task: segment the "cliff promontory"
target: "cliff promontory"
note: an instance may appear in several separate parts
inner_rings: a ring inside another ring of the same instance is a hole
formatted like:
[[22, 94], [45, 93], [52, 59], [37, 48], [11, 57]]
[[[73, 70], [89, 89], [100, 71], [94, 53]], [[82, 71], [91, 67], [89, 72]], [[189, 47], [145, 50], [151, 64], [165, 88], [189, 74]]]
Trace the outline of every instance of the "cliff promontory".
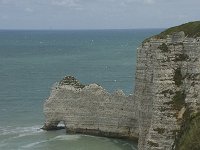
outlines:
[[44, 112], [46, 117], [46, 121], [43, 129], [48, 130], [56, 129], [60, 121], [64, 122], [65, 128], [67, 133], [79, 133], [95, 135], [111, 137], [128, 138], [134, 138], [138, 137], [138, 125], [135, 113], [135, 106], [132, 95], [126, 96], [121, 90], [111, 94], [104, 89], [100, 86], [96, 84], [84, 85], [82, 84], [72, 76], [67, 76], [59, 83], [53, 87], [50, 97], [46, 101], [44, 105]]
[[[139, 144], [138, 146], [140, 150], [163, 150], [178, 149], [179, 142], [187, 127], [188, 120], [199, 111], [200, 103], [200, 67], [200, 38], [198, 37], [200, 32], [200, 22], [192, 22], [177, 27], [171, 28], [163, 32], [144, 41], [142, 45], [138, 49], [136, 76], [136, 83], [135, 87], [134, 100], [137, 104], [138, 111], [139, 133]], [[195, 144], [189, 143], [193, 145]]]
[[200, 32], [200, 21], [196, 21], [168, 29], [158, 35], [152, 37], [145, 40], [137, 50], [137, 61], [135, 83], [135, 90], [133, 95], [126, 96], [122, 91], [118, 91], [112, 94], [108, 93], [107, 91], [97, 84], [83, 85], [73, 77], [69, 76], [65, 77], [62, 81], [52, 88], [51, 96], [45, 101], [44, 108], [46, 119], [43, 129], [48, 130], [56, 129], [59, 122], [63, 120], [67, 133], [79, 133], [113, 137], [139, 138], [138, 145], [138, 150], [168, 150], [175, 149], [186, 150], [191, 149], [196, 150], [200, 149], [200, 112]]

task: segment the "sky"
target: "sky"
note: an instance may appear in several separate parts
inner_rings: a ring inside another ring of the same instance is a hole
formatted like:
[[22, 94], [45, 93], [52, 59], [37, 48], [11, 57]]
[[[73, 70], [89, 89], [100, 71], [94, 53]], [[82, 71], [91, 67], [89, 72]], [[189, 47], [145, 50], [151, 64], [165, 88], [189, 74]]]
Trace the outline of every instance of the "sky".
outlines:
[[0, 0], [0, 29], [123, 29], [146, 28], [165, 28], [196, 20], [200, 20], [200, 0]]

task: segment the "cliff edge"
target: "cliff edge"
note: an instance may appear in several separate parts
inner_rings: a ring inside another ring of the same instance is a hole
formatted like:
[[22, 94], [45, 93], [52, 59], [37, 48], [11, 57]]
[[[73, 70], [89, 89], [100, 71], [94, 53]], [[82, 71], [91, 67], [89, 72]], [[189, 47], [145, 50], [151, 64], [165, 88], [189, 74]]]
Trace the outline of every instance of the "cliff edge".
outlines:
[[[134, 96], [134, 100], [137, 104], [138, 111], [139, 133], [139, 142], [138, 146], [140, 150], [163, 150], [178, 149], [180, 148], [179, 144], [185, 130], [189, 127], [188, 123], [192, 116], [199, 112], [200, 102], [200, 67], [199, 69], [200, 63], [200, 21], [189, 23], [168, 29], [160, 34], [152, 37], [144, 41], [142, 45], [138, 49], [136, 76], [136, 82]], [[190, 145], [194, 145], [192, 142]]]
[[53, 87], [50, 97], [44, 102], [44, 112], [46, 119], [43, 129], [48, 130], [56, 129], [60, 121], [64, 122], [65, 128], [67, 133], [79, 133], [110, 137], [139, 138], [138, 145], [138, 150], [185, 150], [192, 149], [196, 150], [200, 149], [200, 112], [200, 33], [200, 21], [188, 23], [168, 29], [158, 35], [152, 37], [145, 40], [137, 50], [137, 60], [134, 95], [126, 96], [121, 90], [111, 94], [97, 84], [84, 85], [71, 76], [67, 76], [60, 82]]
[[72, 76], [67, 76], [53, 87], [50, 97], [45, 101], [44, 108], [44, 112], [46, 119], [43, 129], [48, 130], [52, 130], [57, 129], [57, 125], [61, 122], [63, 122], [67, 133], [78, 133], [95, 135], [102, 136], [124, 138], [128, 138], [132, 139], [134, 138], [138, 138], [138, 125], [134, 109], [135, 109], [135, 105], [133, 100], [132, 95], [127, 96], [120, 90], [112, 94], [109, 93], [104, 89], [100, 86], [96, 84], [84, 85], [82, 84]]

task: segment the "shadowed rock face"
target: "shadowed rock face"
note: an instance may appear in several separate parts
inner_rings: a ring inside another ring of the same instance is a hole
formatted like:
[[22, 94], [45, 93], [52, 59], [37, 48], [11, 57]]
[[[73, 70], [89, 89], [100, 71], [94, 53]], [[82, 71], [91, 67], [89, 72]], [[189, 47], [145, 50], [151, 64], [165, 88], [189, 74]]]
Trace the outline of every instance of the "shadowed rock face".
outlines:
[[48, 130], [56, 130], [59, 122], [63, 121], [66, 129], [66, 133], [80, 133], [111, 137], [130, 138], [138, 138], [138, 125], [137, 120], [135, 117], [135, 110], [134, 112], [135, 105], [131, 95], [127, 96], [121, 91], [116, 91], [115, 93], [111, 94], [106, 91], [100, 86], [96, 84], [91, 84], [86, 86], [79, 83], [73, 76], [68, 76], [63, 79], [59, 84], [52, 88], [51, 96], [45, 101], [44, 108], [44, 112], [46, 117], [46, 121], [43, 129]]
[[184, 123], [184, 118], [185, 112], [189, 112], [191, 114], [199, 111], [200, 101], [200, 66], [200, 38], [196, 37], [197, 38], [186, 37], [184, 32], [177, 32], [170, 35], [163, 39], [152, 37], [142, 44], [138, 49], [135, 90], [134, 95], [134, 100], [137, 106], [139, 127], [139, 144], [138, 146], [139, 150], [165, 150], [175, 149], [176, 143], [181, 127]]

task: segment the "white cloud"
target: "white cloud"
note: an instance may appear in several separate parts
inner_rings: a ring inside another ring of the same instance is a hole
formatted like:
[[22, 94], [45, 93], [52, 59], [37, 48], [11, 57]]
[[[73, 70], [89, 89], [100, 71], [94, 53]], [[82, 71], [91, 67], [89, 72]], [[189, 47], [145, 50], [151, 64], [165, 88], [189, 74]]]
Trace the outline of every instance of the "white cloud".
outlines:
[[153, 4], [158, 0], [102, 0], [100, 1], [104, 1], [108, 3], [110, 2], [116, 4], [120, 4], [122, 6], [128, 6], [132, 4], [137, 4], [135, 3], [140, 4]]
[[52, 0], [51, 3], [53, 5], [61, 6], [75, 8], [81, 7], [80, 6], [79, 0]]
[[[0, 28], [49, 28], [46, 26], [50, 26], [54, 28], [67, 28], [71, 29], [78, 28], [110, 28], [149, 27], [164, 27], [182, 23], [188, 21], [199, 20], [199, 16], [197, 12], [199, 11], [200, 0], [190, 0], [192, 1], [185, 0], [0, 0], [0, 22], [1, 20]], [[20, 21], [15, 21], [20, 19]], [[187, 16], [183, 15], [186, 14]]]

